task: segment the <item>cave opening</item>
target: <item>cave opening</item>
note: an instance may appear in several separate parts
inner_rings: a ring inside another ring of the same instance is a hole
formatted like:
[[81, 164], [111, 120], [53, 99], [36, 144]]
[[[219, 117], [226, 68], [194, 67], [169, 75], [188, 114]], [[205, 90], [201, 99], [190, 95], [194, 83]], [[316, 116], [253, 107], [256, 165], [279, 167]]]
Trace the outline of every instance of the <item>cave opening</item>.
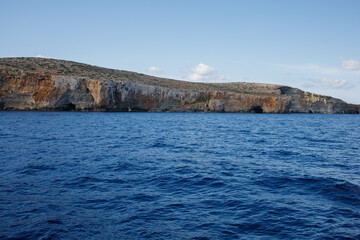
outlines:
[[253, 106], [251, 109], [251, 113], [263, 113], [263, 110], [261, 106]]
[[63, 110], [68, 111], [74, 111], [76, 109], [76, 105], [72, 103], [68, 103], [70, 104], [67, 104], [63, 106]]

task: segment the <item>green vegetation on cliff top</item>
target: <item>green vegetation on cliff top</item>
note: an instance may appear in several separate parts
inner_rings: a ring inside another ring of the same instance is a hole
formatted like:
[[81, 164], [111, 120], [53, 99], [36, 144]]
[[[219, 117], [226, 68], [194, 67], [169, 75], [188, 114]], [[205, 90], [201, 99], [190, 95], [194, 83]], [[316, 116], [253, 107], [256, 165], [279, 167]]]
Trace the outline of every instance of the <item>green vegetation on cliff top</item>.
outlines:
[[83, 77], [105, 81], [115, 81], [132, 82], [142, 84], [169, 88], [174, 89], [187, 89], [205, 91], [213, 90], [215, 91], [234, 92], [261, 95], [271, 95], [280, 93], [279, 89], [280, 85], [238, 82], [234, 83], [199, 83], [168, 79], [122, 70], [117, 70], [94, 66], [86, 64], [70, 61], [45, 58], [25, 58], [0, 58], [0, 66], [5, 67], [9, 67], [13, 69], [28, 72], [37, 72], [45, 74], [70, 76]]

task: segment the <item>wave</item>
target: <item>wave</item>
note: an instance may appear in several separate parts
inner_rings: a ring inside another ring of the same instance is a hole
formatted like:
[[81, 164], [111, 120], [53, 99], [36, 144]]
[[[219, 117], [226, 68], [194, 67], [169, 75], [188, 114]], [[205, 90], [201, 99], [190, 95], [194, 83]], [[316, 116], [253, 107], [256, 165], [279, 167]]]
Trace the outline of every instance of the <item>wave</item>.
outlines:
[[330, 200], [335, 201], [339, 201], [346, 204], [355, 205], [360, 206], [360, 186], [345, 180], [338, 179], [334, 178], [320, 177], [296, 177], [286, 176], [276, 177], [272, 176], [270, 177], [265, 177], [262, 179], [256, 181], [258, 185], [264, 186], [275, 190], [277, 189], [280, 191], [288, 191], [288, 194], [301, 192], [305, 194], [319, 195], [325, 197]]

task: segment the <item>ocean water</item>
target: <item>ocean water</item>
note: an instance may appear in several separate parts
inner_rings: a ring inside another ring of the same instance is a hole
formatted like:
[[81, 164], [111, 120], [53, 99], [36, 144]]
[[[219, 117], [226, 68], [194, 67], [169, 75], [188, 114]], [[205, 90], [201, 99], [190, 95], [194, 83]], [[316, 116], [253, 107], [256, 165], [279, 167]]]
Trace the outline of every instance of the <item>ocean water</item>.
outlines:
[[0, 112], [0, 239], [360, 239], [360, 115], [273, 114], [154, 113], [87, 113], [65, 112]]

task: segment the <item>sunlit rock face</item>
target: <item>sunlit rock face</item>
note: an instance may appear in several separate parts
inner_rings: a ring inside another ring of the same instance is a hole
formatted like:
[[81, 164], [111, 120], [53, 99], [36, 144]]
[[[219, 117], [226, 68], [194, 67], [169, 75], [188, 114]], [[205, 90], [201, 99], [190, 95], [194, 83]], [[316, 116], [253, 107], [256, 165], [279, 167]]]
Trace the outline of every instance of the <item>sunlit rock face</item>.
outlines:
[[95, 111], [129, 111], [176, 112], [218, 112], [253, 113], [359, 113], [360, 105], [346, 104], [344, 101], [326, 96], [319, 95], [284, 86], [267, 84], [247, 83], [200, 84], [153, 77], [141, 74], [95, 67], [83, 64], [51, 59], [22, 58], [0, 59], [0, 110], [36, 110]]

